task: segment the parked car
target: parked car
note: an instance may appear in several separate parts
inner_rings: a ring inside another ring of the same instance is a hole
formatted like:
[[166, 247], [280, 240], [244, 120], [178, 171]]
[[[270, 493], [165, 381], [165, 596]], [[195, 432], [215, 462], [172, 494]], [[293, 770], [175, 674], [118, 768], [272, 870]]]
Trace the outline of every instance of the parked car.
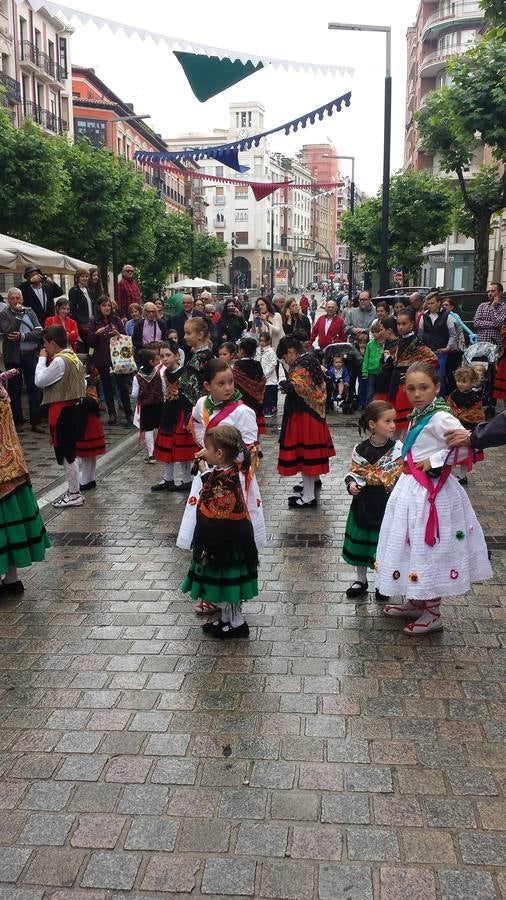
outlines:
[[473, 325], [474, 316], [479, 305], [488, 300], [486, 292], [444, 289], [440, 291], [440, 296], [443, 300], [446, 297], [451, 297], [456, 300], [462, 312], [462, 320], [472, 329]]
[[425, 296], [432, 291], [435, 290], [433, 287], [421, 286], [404, 286], [402, 287], [398, 287], [390, 288], [385, 290], [384, 297], [389, 296], [396, 295], [400, 294], [409, 296], [411, 294], [415, 292], [419, 292]]

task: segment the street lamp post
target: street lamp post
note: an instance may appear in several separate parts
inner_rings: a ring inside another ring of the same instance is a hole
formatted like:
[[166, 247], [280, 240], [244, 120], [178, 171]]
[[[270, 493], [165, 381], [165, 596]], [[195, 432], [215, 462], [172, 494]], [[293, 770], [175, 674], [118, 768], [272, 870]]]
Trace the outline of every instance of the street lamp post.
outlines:
[[389, 212], [390, 172], [391, 115], [391, 91], [392, 87], [391, 72], [391, 26], [354, 24], [330, 22], [328, 26], [329, 30], [358, 31], [381, 32], [385, 34], [386, 40], [386, 55], [384, 101], [384, 137], [383, 160], [382, 205], [380, 252], [380, 294], [384, 293], [389, 284], [388, 271], [388, 234]]

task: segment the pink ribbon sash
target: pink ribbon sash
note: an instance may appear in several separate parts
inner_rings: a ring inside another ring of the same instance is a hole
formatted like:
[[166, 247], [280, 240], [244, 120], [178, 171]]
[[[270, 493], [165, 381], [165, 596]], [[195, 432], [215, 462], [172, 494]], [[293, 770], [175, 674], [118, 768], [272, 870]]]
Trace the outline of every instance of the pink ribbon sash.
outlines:
[[425, 543], [430, 546], [434, 546], [436, 542], [440, 540], [439, 524], [436, 503], [437, 496], [451, 473], [451, 467], [445, 465], [442, 472], [437, 481], [433, 480], [424, 472], [416, 468], [413, 459], [411, 451], [407, 455], [406, 460], [410, 473], [421, 486], [427, 491], [429, 506], [429, 514], [426, 525], [425, 534]]
[[213, 414], [208, 423], [206, 427], [206, 431], [216, 427], [229, 415], [239, 406], [244, 404], [242, 400], [238, 400], [230, 403], [221, 409], [215, 414]]

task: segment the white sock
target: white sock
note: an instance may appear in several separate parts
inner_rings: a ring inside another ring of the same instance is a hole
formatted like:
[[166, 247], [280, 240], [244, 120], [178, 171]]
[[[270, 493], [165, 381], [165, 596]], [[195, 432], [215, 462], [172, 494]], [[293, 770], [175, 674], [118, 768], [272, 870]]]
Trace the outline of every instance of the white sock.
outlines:
[[144, 438], [147, 451], [148, 457], [152, 457], [154, 453], [154, 449], [155, 437], [154, 430], [144, 432]]
[[245, 621], [240, 604], [235, 606], [231, 607], [231, 612], [230, 623], [233, 628], [239, 627], [240, 625], [244, 624]]
[[17, 566], [9, 566], [6, 574], [4, 579], [4, 583], [8, 584], [12, 584], [19, 580], [18, 575]]
[[174, 463], [165, 463], [163, 477], [165, 481], [174, 481]]
[[69, 494], [79, 494], [80, 492], [79, 468], [77, 459], [70, 463], [66, 460], [64, 460], [64, 466], [68, 487]]
[[96, 470], [96, 457], [80, 457], [78, 460], [80, 472], [80, 484], [86, 484], [95, 480]]
[[356, 567], [357, 575], [357, 581], [363, 584], [367, 583], [367, 567], [365, 566], [358, 566]]
[[302, 475], [302, 481], [303, 485], [302, 500], [305, 503], [310, 502], [315, 499], [315, 486], [316, 476]]
[[183, 483], [189, 483], [191, 480], [191, 465], [192, 465], [191, 461], [180, 462], [181, 471], [181, 475]]
[[231, 606], [228, 604], [218, 604], [220, 611], [220, 618], [221, 622], [227, 624], [230, 622], [231, 610]]

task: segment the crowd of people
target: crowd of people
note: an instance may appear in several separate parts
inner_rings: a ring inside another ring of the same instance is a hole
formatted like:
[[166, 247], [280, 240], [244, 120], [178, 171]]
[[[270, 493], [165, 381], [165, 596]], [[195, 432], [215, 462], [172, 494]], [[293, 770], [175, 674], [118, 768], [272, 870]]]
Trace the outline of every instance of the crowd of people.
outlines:
[[[168, 316], [162, 300], [143, 303], [132, 266], [124, 266], [117, 303], [103, 293], [98, 274], [80, 270], [68, 297], [38, 270], [27, 270], [23, 287], [10, 289], [0, 320], [8, 377], [0, 388], [0, 414], [9, 420], [8, 390], [15, 429], [22, 432], [21, 377], [26, 381], [32, 429], [41, 430], [41, 404], [47, 411], [50, 439], [58, 462], [64, 466], [68, 489], [54, 505], [60, 509], [84, 504], [83, 492], [96, 487], [95, 462], [106, 449], [99, 405], [102, 399], [111, 426], [117, 423], [116, 392], [128, 424], [137, 424], [148, 464], [164, 463], [163, 477], [150, 488], [155, 493], [179, 491], [188, 495], [176, 545], [193, 553], [183, 590], [197, 601], [196, 613], [212, 617], [202, 628], [214, 639], [246, 638], [250, 633], [241, 605], [257, 595], [258, 550], [266, 544], [263, 505], [256, 477], [266, 421], [277, 414], [279, 392], [283, 397], [277, 472], [282, 478], [302, 476], [287, 498], [289, 509], [304, 512], [318, 507], [321, 484], [335, 451], [327, 420], [328, 410], [343, 409], [347, 396], [356, 395], [363, 438], [355, 448], [344, 486], [352, 497], [342, 555], [357, 573], [346, 594], [352, 599], [368, 593], [367, 569], [376, 568], [376, 598], [386, 616], [410, 619], [405, 634], [418, 635], [441, 629], [440, 595], [454, 596], [492, 575], [484, 538], [465, 491], [451, 472], [467, 473], [478, 458], [474, 445], [497, 444], [506, 436], [506, 412], [486, 426], [483, 405], [484, 365], [465, 364], [465, 347], [471, 341], [491, 342], [502, 355], [492, 385], [492, 400], [506, 399], [504, 363], [506, 308], [501, 285], [491, 284], [488, 300], [477, 308], [474, 334], [465, 325], [453, 300], [444, 307], [437, 293], [375, 305], [366, 290], [340, 310], [332, 298], [314, 324], [306, 314], [311, 307], [288, 297], [281, 306], [262, 296], [250, 308], [230, 298], [219, 309], [210, 296], [183, 295], [180, 312]], [[4, 553], [0, 555], [1, 593], [23, 589], [16, 568], [43, 557], [48, 541], [26, 489], [26, 467], [15, 435], [16, 466], [6, 466], [0, 481], [0, 520], [4, 513]], [[13, 536], [29, 557], [10, 551]], [[8, 498], [16, 498], [17, 508], [3, 511]], [[31, 556], [30, 528], [37, 533]]]

